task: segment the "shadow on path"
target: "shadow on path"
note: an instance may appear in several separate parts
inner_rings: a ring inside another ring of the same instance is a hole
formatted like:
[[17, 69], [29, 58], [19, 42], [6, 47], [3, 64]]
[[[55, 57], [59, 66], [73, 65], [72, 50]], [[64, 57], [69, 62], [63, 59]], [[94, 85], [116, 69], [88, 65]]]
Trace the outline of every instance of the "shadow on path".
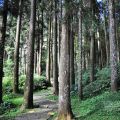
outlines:
[[58, 103], [54, 101], [48, 100], [46, 98], [49, 94], [50, 93], [46, 93], [42, 94], [34, 94], [34, 103], [37, 107], [38, 105], [38, 108], [35, 108], [28, 111], [28, 113], [25, 113], [21, 115], [16, 117], [15, 120], [47, 120], [51, 117], [51, 113], [56, 112], [58, 107]]

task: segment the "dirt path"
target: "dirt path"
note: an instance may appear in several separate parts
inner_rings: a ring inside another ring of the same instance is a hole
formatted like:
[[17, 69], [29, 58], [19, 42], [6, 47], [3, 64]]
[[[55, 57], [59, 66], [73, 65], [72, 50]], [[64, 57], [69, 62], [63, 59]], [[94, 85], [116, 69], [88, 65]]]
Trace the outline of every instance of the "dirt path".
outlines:
[[58, 103], [54, 101], [48, 100], [47, 101], [46, 96], [50, 95], [50, 93], [46, 93], [42, 94], [41, 93], [38, 93], [34, 94], [34, 104], [38, 106], [38, 108], [35, 108], [28, 111], [30, 112], [26, 113], [25, 113], [15, 118], [15, 120], [49, 120], [52, 114], [53, 113], [57, 111]]

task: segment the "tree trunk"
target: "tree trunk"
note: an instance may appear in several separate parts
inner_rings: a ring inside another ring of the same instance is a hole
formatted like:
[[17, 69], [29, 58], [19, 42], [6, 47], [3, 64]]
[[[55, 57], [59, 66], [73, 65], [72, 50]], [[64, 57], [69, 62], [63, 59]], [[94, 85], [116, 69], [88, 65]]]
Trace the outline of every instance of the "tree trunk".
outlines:
[[62, 30], [61, 26], [62, 18], [62, 0], [60, 0], [59, 3], [59, 35], [58, 48], [58, 63], [60, 63], [60, 51], [61, 47], [60, 49], [61, 45], [61, 34]]
[[53, 44], [53, 79], [54, 85], [53, 83], [54, 90], [54, 94], [57, 95], [58, 95], [59, 88], [58, 87], [58, 52], [57, 48], [58, 50], [57, 41], [57, 0], [53, 1], [55, 2], [55, 9], [54, 22], [55, 22], [54, 25], [54, 37], [53, 41], [54, 39]]
[[[67, 8], [64, 8], [63, 11], [63, 16], [64, 22], [62, 22], [62, 28], [61, 45], [61, 50], [60, 61], [59, 78], [59, 112], [57, 120], [71, 120], [72, 118], [71, 102], [70, 97], [70, 52], [69, 48], [70, 49], [68, 35], [68, 23], [67, 25], [68, 20], [67, 15], [67, 10], [68, 12]], [[65, 3], [65, 6], [68, 5], [69, 2], [64, 0], [63, 3]]]
[[99, 61], [98, 62], [100, 70], [102, 69], [102, 58], [101, 51], [102, 53], [101, 42], [100, 33], [98, 29], [99, 38], [98, 39], [98, 57]]
[[29, 39], [27, 42], [27, 63], [28, 61], [27, 66], [27, 72], [25, 84], [24, 95], [24, 107], [27, 108], [33, 108], [33, 81], [34, 65], [34, 43], [35, 39], [34, 41], [35, 37], [35, 29], [36, 13], [36, 0], [31, 0], [31, 11], [30, 24]]
[[24, 60], [24, 73], [26, 76], [26, 50], [24, 48], [24, 56], [23, 54]]
[[117, 44], [116, 39], [115, 24], [115, 20], [114, 5], [114, 0], [109, 0], [109, 32], [110, 46], [110, 58], [111, 72], [111, 90], [113, 91], [117, 91], [117, 82], [118, 76], [117, 61]]
[[108, 66], [110, 62], [109, 59], [110, 61], [110, 52], [109, 41], [107, 33], [106, 23], [106, 19], [105, 14], [104, 12], [104, 28], [105, 38], [106, 50], [106, 54], [107, 58], [106, 65]]
[[79, 11], [79, 16], [78, 14], [79, 18], [79, 27], [78, 38], [79, 52], [79, 56], [78, 69], [78, 77], [79, 75], [78, 80], [78, 95], [80, 100], [83, 99], [82, 85], [82, 14], [81, 13], [82, 11], [80, 6]]
[[91, 27], [90, 31], [91, 39], [90, 52], [90, 82], [93, 82], [95, 78], [94, 76], [95, 72], [95, 38], [94, 25], [94, 13], [95, 15], [94, 11], [95, 13], [94, 9], [95, 5], [94, 7], [94, 3], [93, 0], [91, 6], [92, 4], [92, 16]]
[[75, 79], [74, 66], [74, 36], [73, 29], [72, 18], [69, 19], [71, 19], [70, 32], [70, 86], [72, 90], [74, 83], [75, 85]]
[[4, 3], [3, 13], [3, 17], [2, 20], [3, 18], [2, 25], [1, 27], [0, 25], [1, 29], [0, 42], [0, 103], [2, 103], [2, 80], [4, 75], [3, 68], [3, 64], [4, 50], [5, 41], [6, 33], [6, 28], [7, 18], [8, 4], [8, 0], [5, 0]]
[[41, 36], [40, 44], [39, 57], [39, 75], [43, 74], [42, 73], [42, 58], [43, 54], [42, 56], [43, 50], [43, 39], [44, 39], [43, 35], [43, 31], [44, 27], [43, 29], [44, 19], [43, 18], [44, 12], [42, 8], [42, 23]]
[[37, 50], [34, 50], [34, 74], [38, 73], [37, 72]]
[[48, 26], [49, 24], [49, 30], [48, 28], [49, 33], [47, 34], [49, 34], [48, 43], [48, 52], [46, 64], [46, 78], [49, 83], [51, 83], [50, 80], [50, 67], [51, 69], [50, 62], [51, 64], [50, 57], [50, 51], [51, 37], [51, 18], [50, 18], [49, 22]]
[[21, 25], [22, 11], [22, 6], [23, 8], [22, 3], [24, 1], [20, 0], [19, 1], [19, 12], [17, 20], [16, 36], [15, 45], [14, 60], [14, 78], [13, 87], [13, 91], [14, 93], [18, 93], [19, 91], [19, 53], [20, 41], [20, 37]]

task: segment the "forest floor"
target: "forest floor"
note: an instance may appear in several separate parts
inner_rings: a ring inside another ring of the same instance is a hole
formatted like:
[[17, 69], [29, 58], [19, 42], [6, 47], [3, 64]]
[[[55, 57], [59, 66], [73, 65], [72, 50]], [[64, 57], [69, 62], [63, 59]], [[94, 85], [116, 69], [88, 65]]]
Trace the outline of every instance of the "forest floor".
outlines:
[[35, 108], [28, 111], [26, 112], [28, 113], [24, 113], [19, 116], [16, 117], [15, 120], [50, 120], [57, 110], [58, 106], [58, 105], [57, 101], [47, 99], [47, 97], [51, 95], [52, 94], [51, 89], [50, 89], [49, 93], [47, 89], [47, 92], [45, 89], [44, 93], [42, 90], [42, 92], [38, 92], [34, 94], [34, 105], [36, 106]]
[[[10, 94], [12, 95], [8, 95], [4, 96], [4, 100], [8, 107], [7, 106], [8, 110], [4, 111], [4, 114], [0, 115], [0, 120], [53, 120], [55, 119], [57, 115], [58, 101], [58, 97], [53, 95], [52, 90], [51, 88], [47, 88], [49, 89], [39, 91], [34, 93], [34, 105], [37, 106], [33, 109], [22, 111], [20, 111], [20, 108], [23, 103], [23, 95], [17, 95], [17, 96]], [[80, 102], [76, 92], [71, 93], [71, 100], [72, 110], [76, 118], [76, 120], [120, 120], [120, 91], [112, 93], [108, 88], [108, 90], [100, 93], [100, 94], [93, 96], [85, 98], [81, 101]], [[16, 106], [15, 107], [9, 109], [8, 102], [9, 103]], [[0, 113], [2, 109], [5, 110], [2, 108], [0, 111]]]

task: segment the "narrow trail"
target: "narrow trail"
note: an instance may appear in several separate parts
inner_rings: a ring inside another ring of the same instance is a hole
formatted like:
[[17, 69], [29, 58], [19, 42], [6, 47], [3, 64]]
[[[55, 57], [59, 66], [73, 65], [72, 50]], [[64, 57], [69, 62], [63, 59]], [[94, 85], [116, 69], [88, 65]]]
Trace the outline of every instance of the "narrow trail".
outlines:
[[46, 99], [47, 96], [51, 94], [52, 93], [43, 93], [45, 94], [41, 93], [43, 94], [39, 93], [35, 93], [34, 96], [34, 104], [38, 106], [39, 107], [29, 110], [28, 112], [16, 117], [15, 120], [49, 120], [51, 118], [52, 114], [52, 113], [56, 112], [58, 107], [58, 103], [54, 101]]

